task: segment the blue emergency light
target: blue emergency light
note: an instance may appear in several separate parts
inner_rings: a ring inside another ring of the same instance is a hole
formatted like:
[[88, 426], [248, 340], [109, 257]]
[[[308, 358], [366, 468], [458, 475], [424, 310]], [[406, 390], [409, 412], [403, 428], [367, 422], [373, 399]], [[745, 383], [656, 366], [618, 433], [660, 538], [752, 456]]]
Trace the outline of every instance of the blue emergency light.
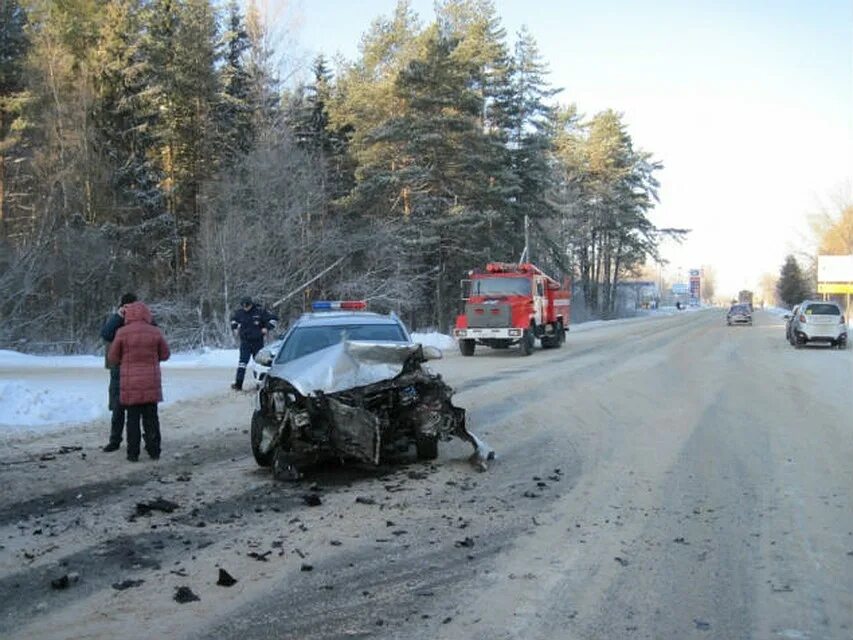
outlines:
[[363, 310], [367, 308], [367, 304], [366, 301], [314, 301], [312, 304], [312, 311], [349, 310]]

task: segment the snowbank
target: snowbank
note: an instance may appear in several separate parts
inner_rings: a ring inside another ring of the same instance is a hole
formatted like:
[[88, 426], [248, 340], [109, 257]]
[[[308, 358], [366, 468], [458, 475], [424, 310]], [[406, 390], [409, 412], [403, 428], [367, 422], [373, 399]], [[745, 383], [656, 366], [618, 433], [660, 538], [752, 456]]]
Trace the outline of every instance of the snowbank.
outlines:
[[29, 427], [40, 427], [61, 423], [78, 423], [87, 422], [97, 419], [106, 413], [106, 377], [97, 390], [86, 384], [75, 384], [70, 380], [63, 381], [59, 384], [42, 383], [34, 384], [30, 382], [0, 379], [0, 432], [7, 431], [25, 430]]
[[456, 341], [448, 335], [435, 332], [429, 332], [425, 333], [412, 333], [411, 336], [413, 342], [421, 344], [425, 346], [432, 346], [444, 350], [456, 349]]
[[[109, 375], [104, 366], [103, 356], [36, 356], [10, 351], [0, 351], [0, 436], [27, 431], [47, 431], [70, 425], [85, 423], [109, 417], [107, 394]], [[233, 377], [239, 354], [236, 349], [207, 349], [202, 351], [173, 354], [169, 361], [163, 363], [163, 383], [164, 403], [168, 404], [226, 390]], [[192, 371], [191, 375], [182, 372]]]

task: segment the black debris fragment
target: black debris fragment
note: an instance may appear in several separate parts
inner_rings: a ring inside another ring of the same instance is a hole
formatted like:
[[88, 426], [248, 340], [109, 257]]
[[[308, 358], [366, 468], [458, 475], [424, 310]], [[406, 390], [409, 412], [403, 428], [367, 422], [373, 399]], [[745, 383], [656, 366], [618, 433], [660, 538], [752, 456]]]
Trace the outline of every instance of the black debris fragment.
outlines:
[[313, 571], [313, 565], [306, 563], [302, 563], [300, 569], [300, 571], [305, 572], [309, 572]]
[[532, 491], [525, 491], [523, 494], [524, 497], [529, 498], [537, 498], [541, 496], [542, 495]]
[[453, 619], [452, 617], [446, 617], [442, 622], [442, 624], [446, 624], [450, 623]]
[[462, 540], [456, 541], [454, 544], [455, 547], [471, 548], [475, 545], [475, 541], [470, 537], [466, 537]]
[[141, 579], [137, 580], [127, 579], [120, 582], [112, 584], [112, 588], [120, 591], [141, 586], [145, 581]]
[[331, 540], [330, 543], [330, 545], [335, 546], [341, 546], [342, 544], [343, 543], [339, 540]]
[[614, 560], [624, 567], [629, 565], [629, 563], [626, 559], [616, 556], [618, 557], [614, 557]]
[[365, 496], [358, 496], [354, 499], [356, 503], [368, 505], [372, 505], [377, 504], [373, 498]]
[[303, 502], [310, 507], [314, 507], [322, 505], [322, 500], [318, 494], [314, 493], [302, 495]]
[[137, 503], [135, 514], [139, 516], [148, 515], [153, 511], [160, 511], [166, 513], [171, 513], [180, 507], [180, 505], [174, 502], [159, 497], [156, 499], [146, 503]]
[[678, 537], [673, 539], [673, 542], [678, 544], [682, 544], [686, 545], [689, 544], [685, 539], [684, 537]]
[[697, 629], [705, 631], [710, 629], [711, 627], [710, 623], [699, 619], [694, 619], [693, 621]]
[[187, 603], [195, 601], [200, 601], [200, 598], [187, 586], [181, 586], [177, 588], [173, 598], [175, 601], [181, 604]]
[[270, 550], [263, 553], [254, 552], [250, 552], [246, 555], [258, 561], [267, 562], [267, 557], [273, 552]]
[[238, 581], [225, 570], [219, 567], [219, 572], [218, 579], [216, 584], [219, 586], [228, 587], [233, 586]]
[[51, 584], [52, 589], [61, 590], [68, 588], [70, 584], [70, 580], [68, 574], [65, 574], [60, 577], [52, 580]]

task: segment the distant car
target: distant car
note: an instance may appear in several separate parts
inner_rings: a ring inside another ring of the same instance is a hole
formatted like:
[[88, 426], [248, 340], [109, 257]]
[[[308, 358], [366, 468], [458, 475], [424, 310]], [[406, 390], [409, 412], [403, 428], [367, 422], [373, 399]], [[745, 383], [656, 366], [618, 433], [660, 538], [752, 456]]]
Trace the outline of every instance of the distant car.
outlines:
[[276, 479], [296, 479], [301, 475], [296, 466], [304, 461], [325, 458], [348, 459], [374, 465], [415, 447], [418, 459], [432, 460], [438, 456], [438, 442], [456, 436], [471, 443], [475, 450], [473, 461], [482, 468], [494, 454], [485, 444], [467, 430], [465, 410], [451, 404], [452, 390], [439, 376], [422, 365], [428, 360], [442, 358], [441, 350], [413, 343], [406, 328], [395, 314], [385, 315], [365, 311], [363, 301], [314, 304], [315, 313], [306, 313], [291, 325], [281, 340], [258, 353], [257, 364], [269, 368], [262, 377], [251, 422], [250, 436], [253, 455], [260, 466], [271, 466]]
[[753, 322], [751, 306], [747, 304], [735, 304], [730, 307], [726, 317], [727, 325], [731, 326], [735, 324], [745, 324], [751, 326]]
[[790, 321], [790, 334], [793, 339], [792, 345], [799, 348], [810, 343], [823, 343], [841, 349], [846, 348], [848, 334], [845, 318], [839, 305], [830, 301], [811, 301], [807, 300], [800, 304], [796, 314], [792, 314]]
[[786, 340], [792, 345], [794, 345], [794, 335], [792, 329], [793, 323], [793, 319], [798, 315], [799, 309], [799, 304], [793, 307], [790, 313], [785, 314], [784, 317], [786, 321]]

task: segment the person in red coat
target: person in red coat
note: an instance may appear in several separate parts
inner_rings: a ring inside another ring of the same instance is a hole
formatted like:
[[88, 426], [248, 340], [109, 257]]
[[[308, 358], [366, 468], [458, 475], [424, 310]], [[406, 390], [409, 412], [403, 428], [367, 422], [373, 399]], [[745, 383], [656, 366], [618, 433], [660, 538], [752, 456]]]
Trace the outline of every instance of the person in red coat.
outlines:
[[127, 410], [127, 459], [134, 462], [138, 460], [140, 449], [140, 418], [144, 429], [145, 449], [152, 459], [159, 459], [161, 438], [157, 405], [162, 399], [160, 362], [169, 359], [170, 350], [161, 330], [152, 324], [152, 315], [148, 307], [142, 302], [134, 302], [124, 307], [124, 326], [118, 329], [109, 350], [108, 359], [113, 366], [120, 366], [120, 402]]

